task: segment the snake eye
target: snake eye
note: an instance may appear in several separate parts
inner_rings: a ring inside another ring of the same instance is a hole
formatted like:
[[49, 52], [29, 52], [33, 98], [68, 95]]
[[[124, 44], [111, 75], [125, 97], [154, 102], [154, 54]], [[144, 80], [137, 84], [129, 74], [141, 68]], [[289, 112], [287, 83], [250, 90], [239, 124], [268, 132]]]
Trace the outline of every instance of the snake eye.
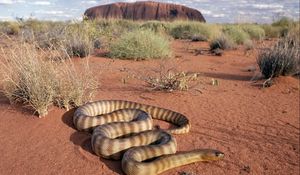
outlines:
[[215, 152], [216, 157], [224, 157], [224, 153], [220, 152]]

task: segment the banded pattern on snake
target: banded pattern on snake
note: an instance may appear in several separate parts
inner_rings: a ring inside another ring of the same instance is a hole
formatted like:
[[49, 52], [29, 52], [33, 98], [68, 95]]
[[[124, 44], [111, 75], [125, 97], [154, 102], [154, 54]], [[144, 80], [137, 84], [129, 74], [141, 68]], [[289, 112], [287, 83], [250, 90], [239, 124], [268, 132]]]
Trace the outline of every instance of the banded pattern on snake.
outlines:
[[[161, 173], [169, 169], [183, 165], [199, 161], [219, 160], [225, 155], [218, 150], [204, 149], [196, 150], [184, 153], [175, 154], [177, 145], [175, 138], [170, 134], [181, 134], [189, 132], [191, 126], [189, 121], [186, 116], [171, 110], [133, 102], [118, 100], [103, 100], [100, 101], [88, 103], [78, 108], [74, 113], [73, 120], [75, 127], [80, 131], [93, 131], [91, 142], [92, 148], [96, 155], [106, 158], [115, 159], [122, 159], [122, 168], [125, 173], [129, 175], [153, 175]], [[165, 130], [158, 129], [153, 130], [152, 118], [169, 122], [178, 127]], [[151, 161], [146, 160], [157, 158]]]

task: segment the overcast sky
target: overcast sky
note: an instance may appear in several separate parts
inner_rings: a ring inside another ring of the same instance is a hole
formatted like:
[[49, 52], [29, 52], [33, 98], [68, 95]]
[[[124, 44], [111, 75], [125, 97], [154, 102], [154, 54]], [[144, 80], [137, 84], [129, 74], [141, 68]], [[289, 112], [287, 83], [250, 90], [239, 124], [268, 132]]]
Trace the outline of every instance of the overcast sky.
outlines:
[[[222, 23], [243, 22], [247, 22], [270, 23], [275, 19], [282, 16], [290, 17], [295, 19], [299, 19], [299, 0], [152, 0], [156, 1], [181, 4], [200, 10], [209, 23]], [[62, 0], [0, 0], [0, 20], [11, 20], [17, 17], [26, 18], [30, 17], [42, 20], [67, 20], [80, 19], [85, 10], [86, 9], [93, 6], [106, 4], [116, 2], [135, 2], [135, 0]]]

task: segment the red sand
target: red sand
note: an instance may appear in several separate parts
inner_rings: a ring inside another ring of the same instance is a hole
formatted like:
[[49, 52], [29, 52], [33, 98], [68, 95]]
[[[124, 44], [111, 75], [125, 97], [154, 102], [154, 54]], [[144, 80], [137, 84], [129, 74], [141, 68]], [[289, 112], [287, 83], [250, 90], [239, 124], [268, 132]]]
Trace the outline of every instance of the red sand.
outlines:
[[[164, 173], [170, 175], [185, 172], [193, 175], [200, 174], [206, 175], [227, 174], [299, 174], [299, 80], [292, 77], [282, 77], [276, 80], [276, 84], [269, 88], [262, 89], [260, 83], [255, 83], [251, 80], [254, 76], [258, 77], [258, 71], [246, 71], [256, 65], [254, 53], [247, 57], [241, 49], [227, 52], [221, 57], [205, 55], [196, 55], [190, 51], [194, 49], [207, 48], [207, 43], [189, 43], [181, 41], [175, 41], [173, 45], [176, 58], [171, 60], [178, 70], [200, 73], [200, 84], [186, 92], [175, 92], [169, 93], [153, 91], [149, 91], [143, 82], [129, 77], [133, 71], [143, 75], [156, 68], [162, 62], [157, 60], [135, 62], [123, 60], [115, 60], [99, 57], [91, 57], [92, 69], [97, 70], [101, 85], [96, 99], [116, 99], [129, 100], [159, 106], [180, 112], [188, 116], [192, 124], [191, 132], [185, 135], [176, 135], [179, 151], [191, 150], [201, 148], [217, 148], [226, 154], [224, 160], [210, 163], [197, 163], [173, 169]], [[73, 128], [72, 121], [73, 110], [67, 112], [61, 109], [53, 108], [45, 118], [39, 119], [30, 112], [19, 107], [12, 107], [4, 97], [0, 97], [0, 156], [0, 174], [104, 174], [122, 174], [120, 161], [103, 160], [92, 153], [90, 143], [90, 134], [78, 132]], [[220, 82], [220, 86], [211, 86], [212, 77]], [[122, 79], [126, 79], [126, 84], [122, 83]], [[77, 62], [84, 61], [77, 58]]]

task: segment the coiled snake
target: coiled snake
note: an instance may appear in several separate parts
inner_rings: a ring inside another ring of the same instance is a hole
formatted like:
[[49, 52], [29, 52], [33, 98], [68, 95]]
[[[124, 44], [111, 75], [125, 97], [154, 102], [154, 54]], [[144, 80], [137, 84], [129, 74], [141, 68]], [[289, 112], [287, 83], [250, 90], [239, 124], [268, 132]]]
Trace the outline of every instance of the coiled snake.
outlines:
[[[196, 150], [179, 154], [175, 154], [177, 145], [175, 138], [170, 134], [181, 134], [189, 132], [190, 124], [186, 116], [176, 112], [166, 109], [148, 105], [133, 102], [117, 100], [102, 100], [104, 101], [91, 102], [79, 107], [74, 113], [73, 120], [75, 127], [80, 131], [93, 131], [91, 142], [93, 151], [99, 156], [112, 159], [122, 159], [122, 168], [125, 173], [129, 175], [153, 175], [161, 173], [169, 169], [199, 161], [219, 160], [225, 155], [218, 150], [204, 149]], [[152, 118], [166, 121], [178, 126], [175, 128], [164, 130], [159, 129], [153, 130]]]

